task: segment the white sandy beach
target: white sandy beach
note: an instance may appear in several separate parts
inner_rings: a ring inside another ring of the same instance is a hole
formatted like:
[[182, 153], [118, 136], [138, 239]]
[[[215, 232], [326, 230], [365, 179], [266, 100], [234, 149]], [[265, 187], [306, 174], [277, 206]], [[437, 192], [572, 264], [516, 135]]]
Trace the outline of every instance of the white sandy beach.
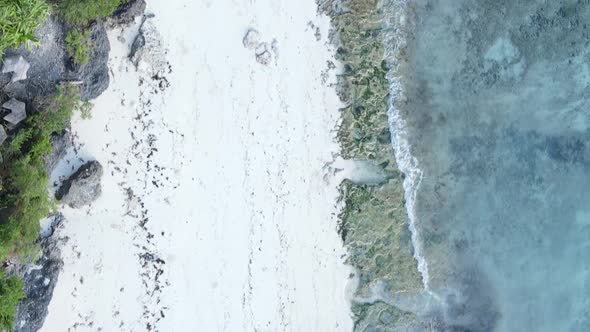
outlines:
[[[318, 16], [315, 0], [214, 0], [151, 0], [147, 10], [156, 16], [146, 22], [146, 30], [153, 26], [161, 37], [150, 33], [147, 46], [155, 49], [136, 67], [126, 58], [137, 27], [111, 33], [111, 87], [96, 100], [92, 120], [74, 119], [72, 126], [79, 150], [62, 163], [62, 170], [93, 157], [104, 165], [103, 196], [90, 207], [80, 210], [62, 208], [67, 220], [59, 232], [65, 264], [49, 308], [49, 314], [42, 331], [351, 331], [352, 327], [346, 289], [351, 269], [344, 265], [345, 251], [336, 230], [339, 211], [337, 181], [324, 166], [333, 161], [339, 149], [334, 137], [340, 103], [331, 84], [335, 82], [335, 70], [328, 70], [328, 61], [334, 61], [328, 40], [329, 18]], [[259, 64], [254, 50], [243, 47], [242, 38], [251, 27], [260, 33], [260, 42], [267, 42], [270, 64]], [[150, 42], [163, 41], [159, 52]]]

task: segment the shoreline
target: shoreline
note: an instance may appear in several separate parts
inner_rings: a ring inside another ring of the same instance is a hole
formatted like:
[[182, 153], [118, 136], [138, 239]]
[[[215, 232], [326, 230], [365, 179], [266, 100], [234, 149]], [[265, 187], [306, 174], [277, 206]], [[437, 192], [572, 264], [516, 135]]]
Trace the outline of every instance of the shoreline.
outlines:
[[[422, 176], [403, 141], [403, 131], [396, 119], [392, 54], [388, 48], [384, 10], [358, 0], [293, 5], [252, 4], [233, 9], [223, 4], [198, 5], [186, 1], [175, 5], [150, 3], [146, 15], [132, 23], [123, 11], [120, 23], [107, 21], [109, 42], [101, 41], [101, 52], [109, 51], [107, 89], [95, 102], [94, 118], [88, 120], [76, 115], [65, 139], [74, 142], [51, 174], [51, 195], [74, 170], [89, 161], [98, 160], [105, 168], [103, 196], [87, 208], [61, 207], [65, 221], [50, 227], [52, 251], [61, 255], [65, 269], [49, 282], [56, 291], [45, 311], [50, 311], [41, 331], [89, 328], [128, 330], [174, 330], [187, 326], [186, 318], [195, 315], [205, 328], [356, 330], [413, 326], [425, 309], [416, 308], [411, 299], [422, 298], [420, 282], [429, 294], [428, 267], [423, 257], [413, 213], [414, 196]], [[217, 15], [231, 16], [237, 22], [223, 27], [219, 36], [198, 33], [218, 24]], [[188, 16], [191, 11], [206, 15], [198, 23]], [[289, 26], [277, 25], [276, 17], [283, 15]], [[308, 70], [295, 73], [291, 66], [300, 66]], [[303, 319], [319, 312], [324, 314], [311, 320]], [[212, 300], [203, 308], [201, 297]], [[182, 31], [193, 38], [177, 38]]]
[[381, 172], [388, 174], [387, 181], [375, 184], [346, 181], [341, 185], [341, 196], [346, 206], [341, 216], [341, 234], [350, 255], [347, 262], [355, 268], [358, 284], [352, 304], [356, 331], [363, 331], [368, 328], [385, 329], [416, 326], [420, 312], [412, 303], [414, 297], [422, 297], [423, 288], [422, 265], [414, 247], [416, 240], [407, 200], [410, 193], [403, 187], [410, 179], [399, 170], [392, 142], [399, 133], [390, 123], [389, 111], [390, 99], [390, 87], [388, 77], [391, 71], [386, 61], [383, 8], [361, 1], [350, 0], [337, 2], [323, 1], [319, 6], [333, 18], [332, 42], [338, 45], [339, 60], [344, 62], [344, 72], [339, 78], [339, 94], [345, 105], [341, 110], [343, 122], [339, 132], [339, 139], [344, 159], [366, 161], [379, 166]]
[[[396, 6], [386, 6], [386, 12], [383, 19], [384, 24], [391, 32], [384, 34], [383, 43], [388, 46], [385, 51], [385, 58], [391, 67], [387, 75], [391, 94], [388, 109], [388, 119], [390, 128], [393, 133], [392, 138], [393, 149], [397, 164], [401, 172], [405, 174], [404, 187], [409, 224], [409, 228], [412, 234], [412, 240], [414, 251], [414, 256], [418, 263], [418, 269], [421, 274], [424, 287], [427, 292], [434, 295], [430, 289], [429, 281], [428, 264], [422, 252], [422, 244], [416, 223], [415, 206], [415, 199], [424, 175], [420, 169], [418, 161], [412, 154], [406, 131], [406, 123], [395, 104], [399, 98], [403, 103], [404, 95], [401, 79], [396, 76], [402, 50], [405, 46], [406, 39], [403, 33], [409, 28], [401, 26], [396, 26], [390, 21], [395, 21], [399, 25], [407, 23], [407, 19], [403, 15], [399, 16], [395, 13], [407, 13], [407, 9], [400, 8], [408, 4], [401, 1], [395, 1], [401, 3]], [[392, 48], [392, 44], [397, 46]]]

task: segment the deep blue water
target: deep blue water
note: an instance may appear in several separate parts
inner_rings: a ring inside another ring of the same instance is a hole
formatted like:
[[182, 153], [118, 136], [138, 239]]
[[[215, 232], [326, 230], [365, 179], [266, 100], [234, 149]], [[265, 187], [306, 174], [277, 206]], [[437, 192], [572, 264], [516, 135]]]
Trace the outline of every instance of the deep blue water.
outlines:
[[[590, 1], [488, 0], [417, 0], [408, 2], [404, 8], [406, 44], [402, 53], [396, 52], [399, 65], [392, 75], [403, 85], [404, 97], [393, 98], [393, 105], [405, 122], [411, 152], [423, 174], [415, 199], [416, 224], [423, 255], [428, 263], [429, 289], [439, 298], [440, 306], [428, 312], [445, 322], [446, 329], [460, 331], [590, 331]], [[392, 20], [393, 29], [402, 29]]]

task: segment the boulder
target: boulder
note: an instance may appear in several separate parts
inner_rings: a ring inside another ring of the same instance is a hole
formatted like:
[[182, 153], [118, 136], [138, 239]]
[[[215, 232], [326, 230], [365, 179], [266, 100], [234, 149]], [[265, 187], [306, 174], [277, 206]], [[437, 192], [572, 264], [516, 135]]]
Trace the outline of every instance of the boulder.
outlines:
[[30, 65], [22, 56], [13, 56], [11, 57], [7, 57], [3, 62], [2, 73], [6, 74], [7, 73], [12, 73], [11, 82], [15, 82], [27, 79], [27, 75]]
[[73, 208], [80, 208], [84, 206], [89, 205], [97, 199], [102, 194], [101, 182], [101, 178], [103, 174], [103, 166], [97, 161], [90, 161], [82, 166], [72, 175], [68, 179], [64, 181], [62, 185], [56, 193], [55, 196], [61, 203], [66, 204]]
[[82, 100], [86, 101], [97, 97], [108, 88], [110, 81], [108, 63], [110, 49], [110, 45], [105, 27], [102, 22], [95, 22], [90, 28], [89, 40], [92, 46], [88, 64], [84, 65], [78, 65], [68, 60], [67, 67], [69, 71], [65, 78], [71, 81], [81, 81], [80, 90], [80, 96]]
[[3, 108], [10, 111], [9, 115], [4, 116], [4, 120], [9, 123], [9, 128], [17, 125], [26, 118], [26, 106], [24, 102], [19, 101], [14, 98], [12, 98], [1, 106]]

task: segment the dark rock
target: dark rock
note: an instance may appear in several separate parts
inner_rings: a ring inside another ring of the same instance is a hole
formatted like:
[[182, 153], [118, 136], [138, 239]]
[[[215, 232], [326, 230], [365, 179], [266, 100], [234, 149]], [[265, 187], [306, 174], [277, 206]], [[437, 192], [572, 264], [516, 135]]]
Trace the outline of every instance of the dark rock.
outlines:
[[55, 16], [51, 16], [36, 32], [35, 34], [39, 41], [38, 45], [33, 47], [30, 52], [24, 45], [16, 49], [7, 49], [5, 53], [5, 58], [16, 56], [21, 56], [29, 62], [30, 66], [27, 79], [10, 83], [11, 74], [0, 74], [0, 88], [4, 86], [4, 92], [11, 96], [23, 101], [28, 104], [36, 97], [54, 94], [56, 86], [63, 78], [66, 70], [65, 65], [65, 49], [63, 28]]
[[138, 34], [134, 40], [131, 47], [129, 55], [129, 59], [137, 66], [137, 64], [138, 52], [144, 47], [146, 42], [143, 33], [144, 32], [140, 29]]
[[17, 272], [23, 280], [26, 296], [20, 303], [17, 308], [17, 312], [15, 322], [14, 332], [37, 332], [42, 326], [48, 313], [48, 306], [52, 298], [54, 289], [56, 285], [63, 262], [61, 258], [61, 253], [56, 243], [56, 239], [50, 237], [40, 240], [43, 256], [34, 264], [22, 265]]
[[66, 156], [67, 150], [73, 146], [71, 138], [71, 135], [69, 131], [64, 131], [61, 135], [53, 134], [50, 140], [52, 147], [52, 153], [45, 157], [45, 169], [47, 174], [51, 174], [59, 162]]
[[391, 144], [391, 133], [388, 126], [382, 129], [382, 131], [378, 134], [377, 139], [377, 141], [381, 144]]
[[58, 228], [65, 220], [64, 215], [60, 212], [52, 215], [46, 219], [41, 221], [41, 227], [39, 237], [40, 241], [41, 240], [49, 238], [54, 235]]
[[60, 202], [68, 205], [73, 208], [78, 208], [90, 204], [98, 198], [102, 194], [101, 182], [101, 178], [103, 174], [103, 169], [101, 164], [97, 161], [89, 161], [81, 167], [71, 176], [65, 181], [55, 195]]
[[11, 74], [0, 74], [0, 88], [4, 87], [4, 92], [11, 96], [30, 104], [34, 98], [51, 95], [55, 92], [58, 84], [65, 81], [80, 82], [81, 100], [89, 100], [97, 97], [108, 88], [109, 80], [108, 61], [110, 46], [106, 30], [102, 22], [94, 22], [90, 28], [90, 39], [92, 46], [89, 63], [85, 65], [75, 65], [65, 50], [65, 37], [70, 28], [63, 25], [55, 16], [51, 16], [36, 32], [36, 36], [39, 40], [39, 45], [30, 50], [23, 46], [16, 49], [8, 49], [5, 53], [5, 57], [22, 56], [30, 63], [27, 80], [11, 82]]
[[126, 26], [132, 24], [136, 18], [142, 16], [144, 13], [146, 8], [146, 4], [145, 0], [134, 0], [126, 3], [121, 4], [113, 13], [110, 18], [109, 23], [109, 27], [114, 26]]
[[71, 64], [67, 67], [69, 71], [65, 79], [71, 81], [81, 81], [80, 90], [80, 96], [82, 100], [86, 100], [93, 99], [97, 97], [108, 88], [110, 80], [109, 75], [108, 62], [110, 49], [110, 45], [105, 27], [102, 22], [94, 22], [90, 28], [90, 40], [92, 47], [88, 64], [84, 65], [79, 65], [73, 64], [71, 60], [67, 59], [64, 62]]

